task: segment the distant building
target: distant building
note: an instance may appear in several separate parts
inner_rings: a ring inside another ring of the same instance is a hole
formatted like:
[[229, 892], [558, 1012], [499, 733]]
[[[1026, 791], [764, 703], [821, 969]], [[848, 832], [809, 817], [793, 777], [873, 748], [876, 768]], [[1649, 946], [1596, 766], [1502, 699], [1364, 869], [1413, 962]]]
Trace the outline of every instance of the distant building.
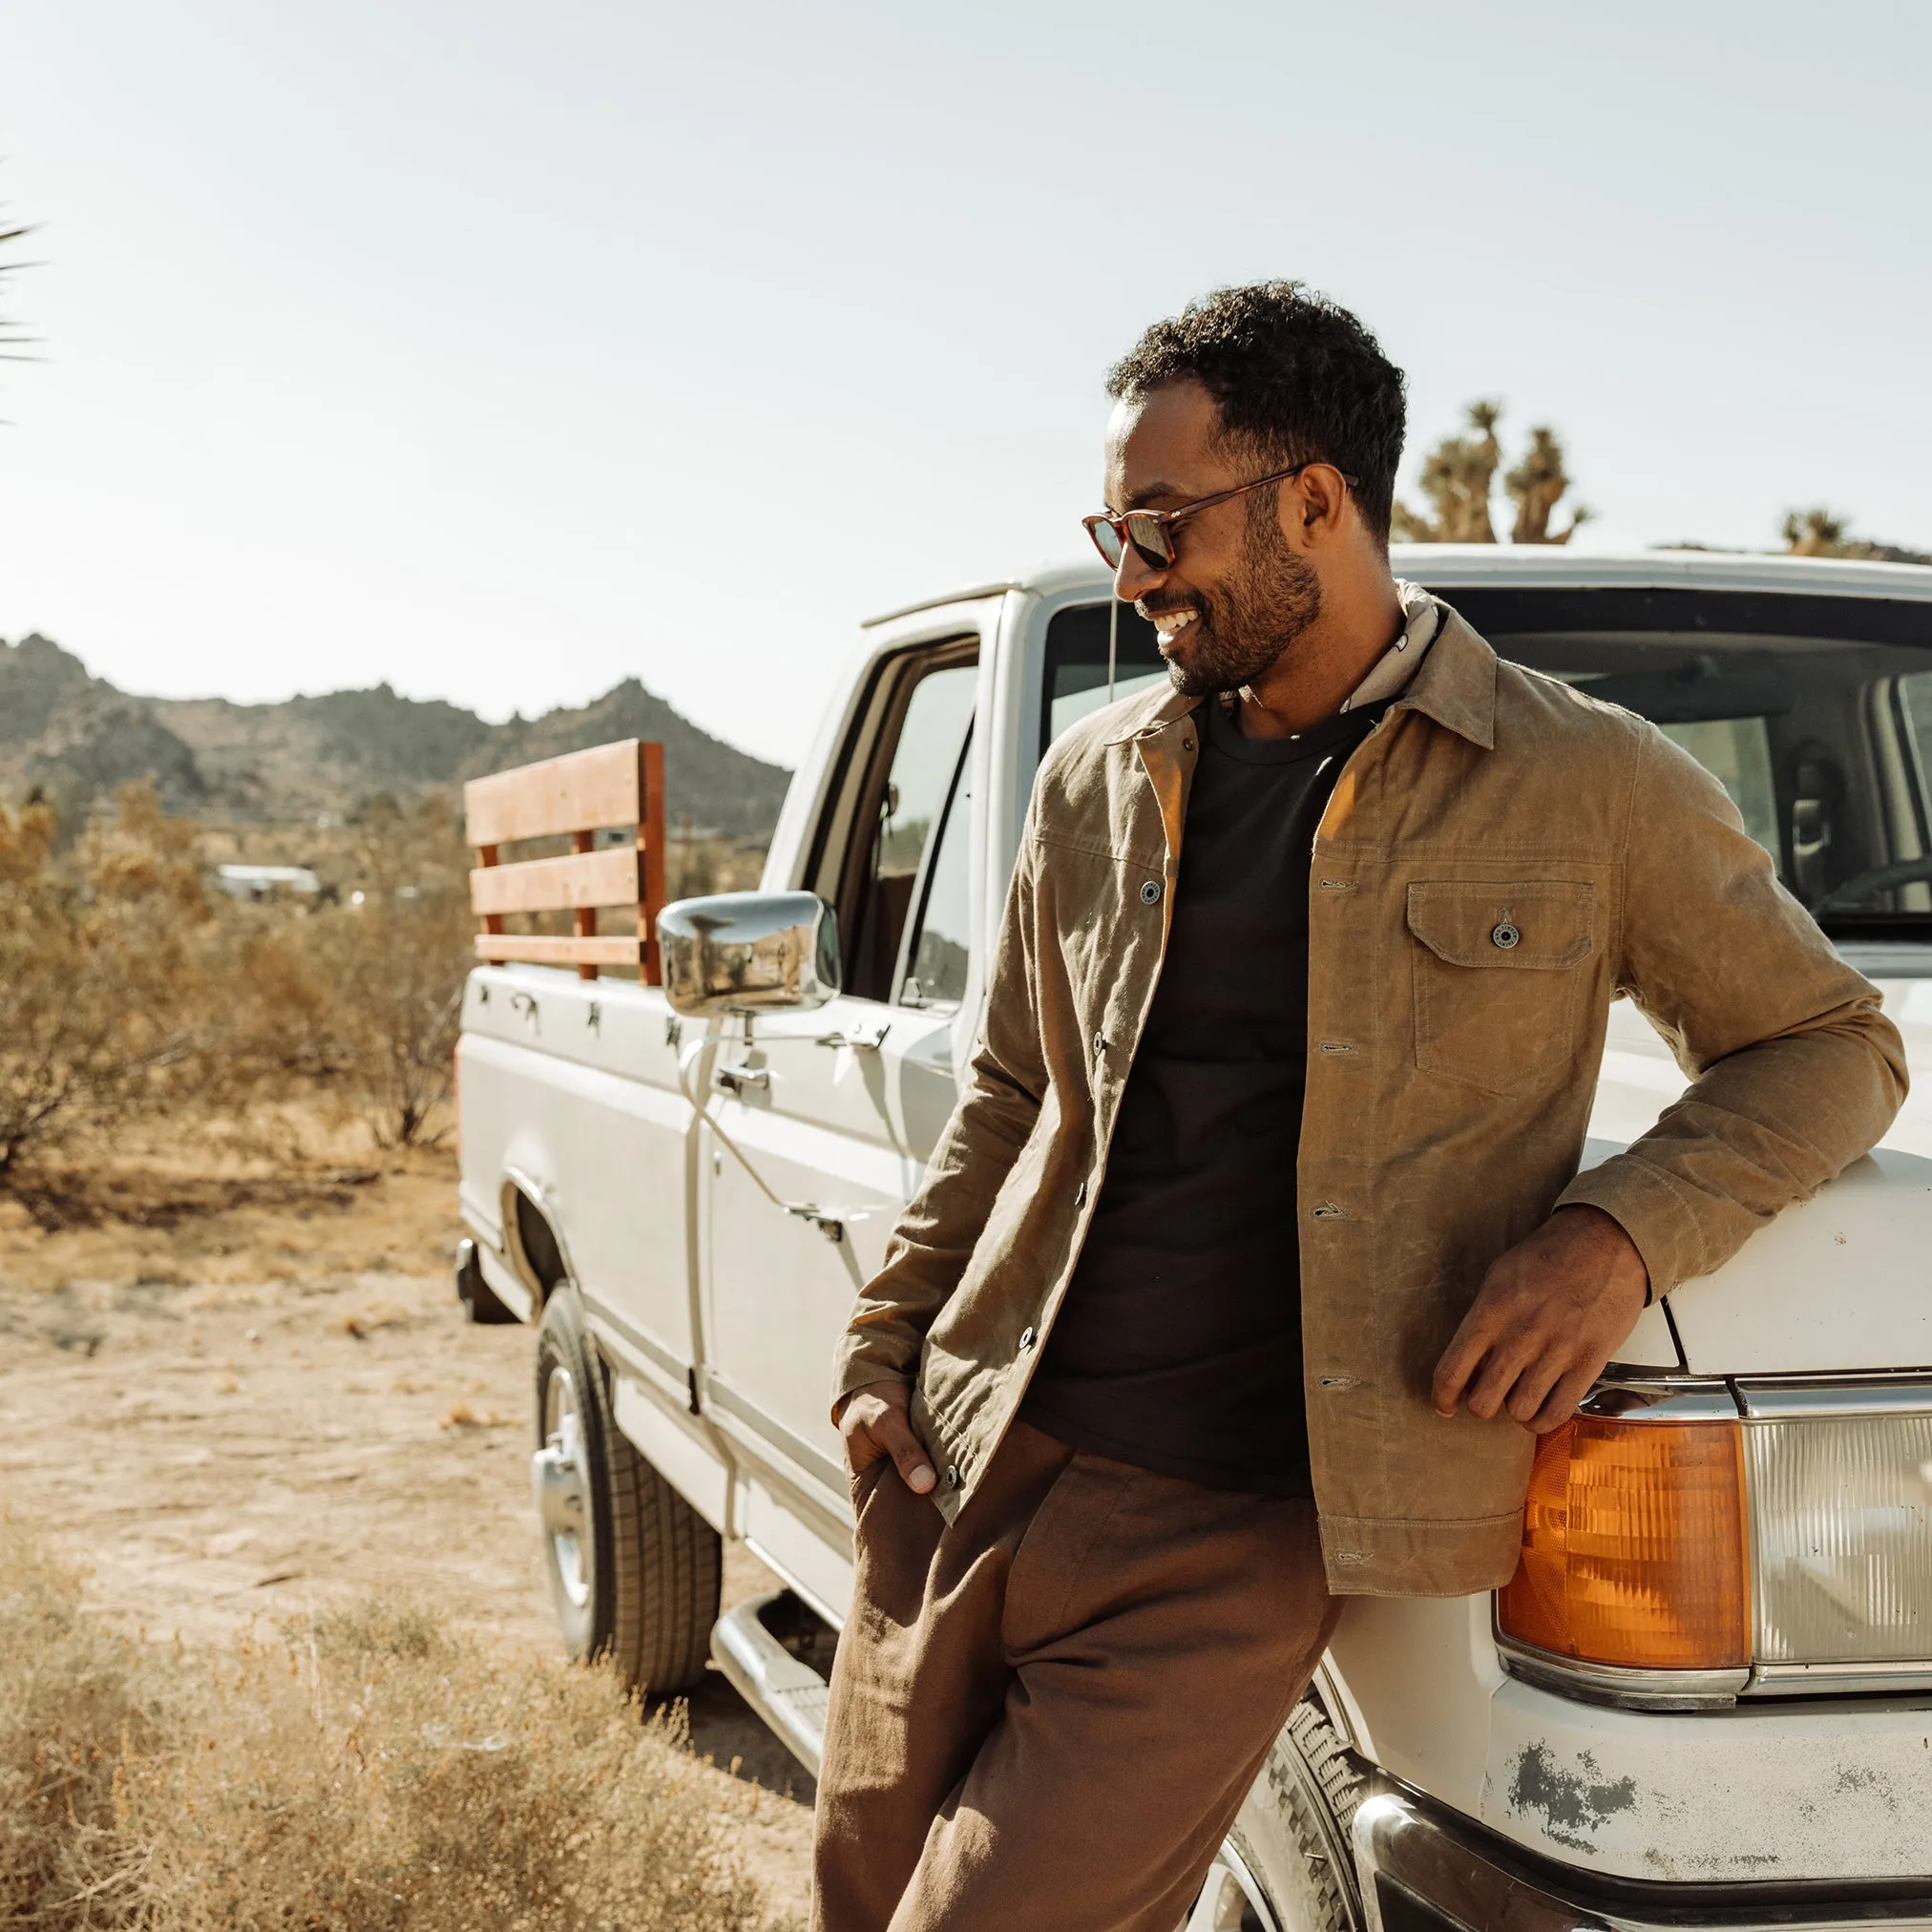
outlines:
[[235, 898], [258, 901], [282, 893], [314, 897], [322, 892], [321, 880], [313, 871], [304, 867], [232, 864], [221, 864], [217, 869], [217, 883], [220, 890]]

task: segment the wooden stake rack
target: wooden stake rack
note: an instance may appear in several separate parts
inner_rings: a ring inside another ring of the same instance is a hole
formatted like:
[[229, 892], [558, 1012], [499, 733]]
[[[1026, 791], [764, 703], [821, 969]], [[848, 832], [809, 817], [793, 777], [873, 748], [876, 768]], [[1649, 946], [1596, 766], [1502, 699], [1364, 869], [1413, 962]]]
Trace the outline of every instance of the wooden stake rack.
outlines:
[[[479, 859], [471, 875], [471, 902], [482, 924], [474, 945], [481, 960], [575, 965], [580, 978], [595, 979], [603, 966], [635, 965], [645, 984], [662, 983], [654, 924], [664, 901], [665, 822], [662, 746], [632, 738], [470, 781], [463, 789], [467, 835]], [[570, 911], [575, 930], [570, 935], [505, 933], [505, 914]], [[575, 850], [562, 856], [502, 862], [501, 848], [520, 841], [569, 836]], [[635, 906], [636, 935], [598, 934], [598, 910]], [[635, 829], [632, 844], [597, 847], [597, 832], [611, 828]]]

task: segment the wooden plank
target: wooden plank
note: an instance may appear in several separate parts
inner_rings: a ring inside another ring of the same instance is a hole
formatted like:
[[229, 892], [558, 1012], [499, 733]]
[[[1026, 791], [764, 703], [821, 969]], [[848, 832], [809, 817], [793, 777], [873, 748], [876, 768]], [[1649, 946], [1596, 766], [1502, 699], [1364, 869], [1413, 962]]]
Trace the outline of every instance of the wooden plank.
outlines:
[[[488, 844], [479, 849], [478, 857], [482, 868], [495, 868], [499, 863], [499, 850], [495, 844]], [[483, 932], [493, 934], [503, 932], [503, 920], [499, 914], [486, 914], [483, 917]], [[472, 911], [476, 909], [473, 902], [473, 890], [472, 886]]]
[[463, 788], [468, 843], [477, 847], [637, 823], [645, 816], [641, 743], [631, 738], [471, 781]]
[[640, 965], [642, 942], [632, 936], [530, 935], [508, 934], [479, 934], [474, 941], [478, 957], [487, 962], [515, 961], [559, 965]]
[[[573, 928], [575, 935], [580, 938], [595, 937], [598, 932], [598, 912], [593, 906], [581, 905], [573, 911]], [[574, 851], [578, 857], [592, 853], [595, 847], [595, 833], [589, 830], [578, 830], [573, 835]], [[599, 975], [599, 966], [594, 963], [580, 963], [576, 967], [579, 979], [596, 980]]]
[[640, 976], [644, 984], [662, 985], [662, 966], [656, 931], [656, 917], [665, 905], [665, 854], [667, 843], [662, 745], [654, 741], [640, 744], [640, 777], [643, 798], [637, 837], [641, 862], [639, 920], [642, 960]]
[[644, 863], [640, 848], [627, 846], [553, 858], [477, 868], [470, 872], [472, 910], [481, 914], [629, 906], [640, 901]]

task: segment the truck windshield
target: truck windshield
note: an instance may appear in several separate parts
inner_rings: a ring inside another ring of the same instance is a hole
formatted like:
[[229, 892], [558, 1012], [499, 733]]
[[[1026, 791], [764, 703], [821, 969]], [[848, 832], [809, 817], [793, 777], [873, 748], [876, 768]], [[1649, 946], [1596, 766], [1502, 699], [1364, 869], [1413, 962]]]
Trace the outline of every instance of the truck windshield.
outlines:
[[[1757, 592], [1482, 586], [1443, 593], [1503, 656], [1648, 717], [1720, 779], [1785, 884], [1836, 937], [1932, 939], [1932, 602]], [[1041, 746], [1107, 699], [1107, 609], [1094, 604], [1059, 613], [1049, 626], [1041, 713]], [[1123, 607], [1113, 670], [1117, 696], [1147, 687], [1164, 677], [1151, 625]]]

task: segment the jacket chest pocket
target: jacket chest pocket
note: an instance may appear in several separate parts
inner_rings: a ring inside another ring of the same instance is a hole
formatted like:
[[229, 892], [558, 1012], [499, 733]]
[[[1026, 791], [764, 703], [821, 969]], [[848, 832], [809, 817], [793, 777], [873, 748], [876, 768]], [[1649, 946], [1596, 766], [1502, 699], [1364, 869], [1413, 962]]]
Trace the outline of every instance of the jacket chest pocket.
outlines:
[[1417, 1066], [1502, 1096], [1520, 1093], [1544, 1083], [1572, 1055], [1588, 974], [1583, 968], [1595, 949], [1595, 886], [1587, 882], [1514, 881], [1412, 882], [1407, 889], [1407, 925], [1417, 944], [1412, 949]]

